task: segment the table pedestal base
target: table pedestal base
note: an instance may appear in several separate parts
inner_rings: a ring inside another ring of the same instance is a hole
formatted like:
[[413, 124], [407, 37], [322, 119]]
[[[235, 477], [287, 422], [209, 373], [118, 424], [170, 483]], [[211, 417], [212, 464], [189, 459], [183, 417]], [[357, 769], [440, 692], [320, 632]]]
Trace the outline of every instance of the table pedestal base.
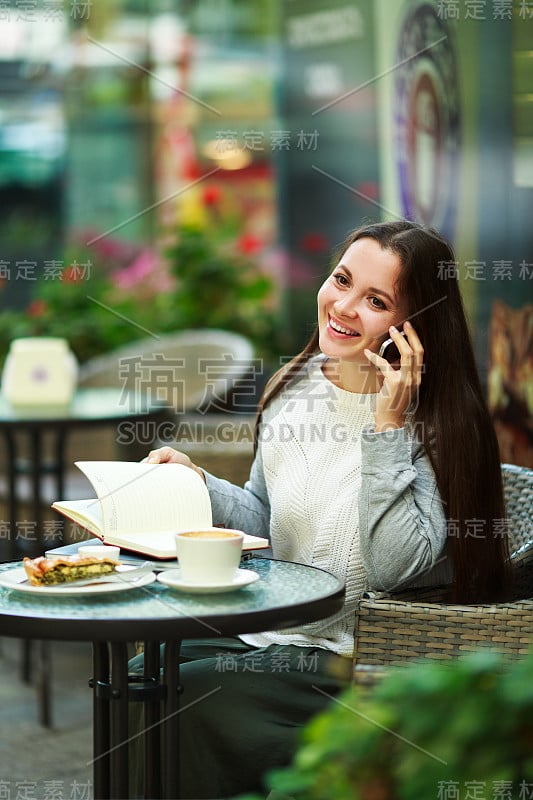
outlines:
[[128, 676], [128, 655], [126, 643], [93, 642], [93, 712], [94, 718], [93, 755], [94, 800], [129, 799], [129, 749], [128, 702], [143, 702], [145, 706], [145, 726], [141, 736], [144, 741], [144, 797], [149, 798], [179, 798], [178, 722], [179, 718], [179, 642], [173, 640], [165, 642], [162, 676], [160, 669], [160, 642], [150, 641], [144, 642], [145, 672], [143, 676]]

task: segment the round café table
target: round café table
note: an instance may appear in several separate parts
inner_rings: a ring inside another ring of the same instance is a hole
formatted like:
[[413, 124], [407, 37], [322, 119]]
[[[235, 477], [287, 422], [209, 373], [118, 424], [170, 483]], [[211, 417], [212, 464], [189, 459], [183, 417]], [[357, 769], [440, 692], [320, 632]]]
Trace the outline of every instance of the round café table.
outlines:
[[[178, 661], [180, 643], [182, 639], [231, 635], [291, 627], [329, 617], [343, 609], [344, 588], [338, 579], [326, 571], [296, 563], [255, 557], [242, 563], [242, 568], [258, 572], [259, 580], [237, 591], [217, 594], [196, 594], [179, 592], [157, 581], [144, 587], [108, 594], [43, 595], [0, 588], [0, 636], [23, 636], [54, 640], [91, 641], [93, 648], [93, 762], [95, 798], [128, 798], [128, 702], [137, 700], [145, 703], [145, 797], [179, 798], [178, 732], [180, 687]], [[128, 642], [144, 641], [145, 673], [140, 683], [128, 677]], [[0, 577], [20, 565], [9, 564], [0, 566]], [[162, 673], [159, 664], [160, 642], [165, 643]]]
[[[46, 501], [45, 482], [49, 475], [54, 476], [54, 500], [65, 499], [65, 454], [68, 435], [75, 429], [95, 428], [110, 425], [116, 428], [122, 423], [153, 423], [168, 417], [168, 409], [152, 401], [140, 392], [136, 393], [118, 388], [92, 388], [77, 390], [69, 404], [58, 406], [12, 406], [0, 394], [0, 428], [6, 447], [7, 475], [7, 502], [9, 521], [9, 546], [8, 559], [15, 560], [23, 555], [34, 556], [43, 555], [46, 547], [43, 525], [43, 508], [50, 503]], [[19, 539], [19, 525], [18, 512], [19, 500], [18, 481], [24, 476], [29, 476], [31, 487], [30, 503], [35, 534], [28, 540]], [[41, 723], [47, 727], [51, 725], [51, 714], [47, 652], [45, 647], [40, 649], [39, 678], [39, 714]], [[22, 661], [22, 678], [29, 683], [31, 668], [31, 653], [29, 640], [24, 640]], [[45, 460], [44, 436], [51, 438], [51, 455]]]

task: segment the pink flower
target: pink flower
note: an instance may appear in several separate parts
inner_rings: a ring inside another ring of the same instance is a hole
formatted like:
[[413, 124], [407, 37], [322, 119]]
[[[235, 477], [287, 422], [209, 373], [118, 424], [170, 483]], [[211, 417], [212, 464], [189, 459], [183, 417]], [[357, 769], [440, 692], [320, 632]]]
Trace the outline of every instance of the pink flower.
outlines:
[[136, 245], [125, 241], [102, 234], [95, 230], [89, 229], [80, 233], [76, 238], [82, 246], [88, 246], [93, 254], [101, 259], [123, 264], [128, 262], [134, 256], [137, 251]]
[[135, 286], [153, 273], [157, 266], [157, 255], [151, 250], [145, 247], [129, 266], [115, 273], [113, 277], [113, 281], [117, 287], [124, 289], [129, 289]]

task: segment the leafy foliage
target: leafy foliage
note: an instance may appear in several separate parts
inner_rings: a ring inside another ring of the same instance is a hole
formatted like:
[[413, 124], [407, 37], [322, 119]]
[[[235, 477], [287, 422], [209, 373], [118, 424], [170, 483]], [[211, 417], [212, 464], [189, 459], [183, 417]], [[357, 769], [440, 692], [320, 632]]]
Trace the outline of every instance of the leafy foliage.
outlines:
[[[109, 260], [97, 252], [93, 253], [80, 243], [73, 243], [65, 255], [65, 260], [55, 262], [61, 265], [51, 274], [35, 283], [32, 298], [24, 311], [4, 311], [0, 318], [0, 352], [2, 360], [7, 353], [11, 339], [26, 336], [59, 336], [67, 339], [75, 355], [81, 361], [125, 343], [139, 336], [139, 330], [126, 322], [119, 314], [135, 314], [134, 305], [124, 300], [117, 303], [113, 296], [113, 284]], [[112, 307], [112, 311], [106, 310], [105, 306]]]
[[255, 255], [259, 245], [253, 237], [238, 235], [238, 219], [226, 219], [219, 209], [219, 191], [206, 190], [200, 218], [184, 214], [181, 224], [166, 233], [166, 244], [156, 252], [90, 233], [70, 244], [58, 269], [37, 282], [31, 302], [23, 312], [5, 311], [0, 318], [0, 358], [5, 358], [11, 339], [23, 336], [58, 336], [66, 338], [80, 362], [151, 333], [163, 333], [192, 328], [219, 328], [240, 333], [253, 342], [259, 355], [274, 359], [281, 351], [280, 327], [276, 307], [275, 287], [272, 278], [262, 270]]
[[172, 306], [166, 310], [169, 317], [175, 316], [184, 328], [211, 327], [232, 330], [246, 335], [262, 350], [276, 348], [278, 323], [272, 311], [264, 302], [272, 293], [272, 279], [257, 271], [252, 261], [239, 253], [216, 246], [200, 229], [191, 226], [181, 228], [179, 235], [166, 251], [176, 283], [176, 291], [168, 297]]
[[[500, 656], [487, 649], [445, 667], [435, 662], [394, 669], [370, 694], [364, 694], [360, 687], [352, 687], [305, 727], [299, 751], [289, 768], [272, 772], [268, 779], [274, 798], [289, 800], [411, 800], [465, 797], [470, 790], [470, 797], [494, 798], [499, 786], [502, 798], [529, 797], [533, 788], [533, 652], [525, 658], [505, 668]], [[260, 800], [250, 797], [240, 800]]]

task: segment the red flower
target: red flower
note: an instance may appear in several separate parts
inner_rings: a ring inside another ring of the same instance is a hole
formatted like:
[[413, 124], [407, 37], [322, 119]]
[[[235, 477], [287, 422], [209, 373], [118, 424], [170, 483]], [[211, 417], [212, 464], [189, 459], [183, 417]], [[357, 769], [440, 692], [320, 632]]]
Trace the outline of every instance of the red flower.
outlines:
[[209, 186], [204, 189], [202, 195], [202, 199], [203, 203], [207, 206], [213, 205], [217, 205], [220, 201], [222, 197], [222, 192], [218, 187], [213, 185], [214, 186]]
[[237, 249], [242, 253], [248, 255], [253, 255], [262, 249], [264, 243], [258, 237], [252, 234], [243, 234], [237, 241]]
[[46, 312], [48, 307], [45, 301], [41, 299], [36, 299], [29, 304], [26, 310], [26, 314], [30, 317], [35, 318], [43, 317]]
[[67, 283], [74, 283], [78, 281], [80, 277], [80, 266], [76, 264], [72, 264], [63, 271], [62, 276], [62, 280]]

